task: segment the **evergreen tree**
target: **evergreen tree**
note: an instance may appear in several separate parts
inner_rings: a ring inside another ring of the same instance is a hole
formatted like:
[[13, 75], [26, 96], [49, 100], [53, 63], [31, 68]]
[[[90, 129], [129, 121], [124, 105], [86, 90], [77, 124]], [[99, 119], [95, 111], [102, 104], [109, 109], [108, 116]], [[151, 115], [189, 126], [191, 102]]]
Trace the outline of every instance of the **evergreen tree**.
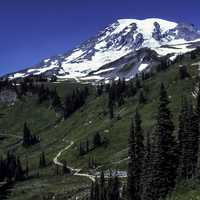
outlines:
[[28, 146], [31, 145], [31, 133], [29, 128], [28, 127], [26, 122], [24, 123], [23, 136], [23, 144], [24, 146]]
[[105, 180], [104, 173], [102, 170], [100, 177], [100, 200], [106, 200], [106, 195]]
[[51, 92], [51, 94], [52, 104], [53, 108], [57, 109], [62, 107], [61, 101], [59, 96], [57, 92], [57, 90], [55, 90]]
[[69, 174], [71, 172], [69, 168], [67, 167], [67, 163], [68, 162], [64, 161], [62, 166], [62, 170], [63, 174]]
[[90, 144], [88, 138], [86, 141], [86, 152], [89, 152], [90, 150]]
[[196, 176], [198, 165], [197, 167], [198, 160], [199, 140], [199, 128], [198, 117], [196, 113], [194, 111], [192, 105], [189, 105], [185, 102], [182, 106], [182, 107], [179, 120], [179, 130], [178, 134], [179, 144], [179, 168], [178, 173], [179, 171], [179, 177], [184, 179], [188, 179], [193, 177]]
[[137, 91], [141, 88], [141, 84], [140, 79], [138, 75], [139, 74], [136, 74], [135, 81], [136, 91]]
[[179, 73], [180, 79], [184, 79], [189, 77], [189, 72], [188, 74], [187, 67], [184, 65], [183, 65], [179, 67]]
[[177, 172], [178, 161], [177, 154], [177, 145], [175, 139], [173, 135], [174, 127], [172, 120], [172, 116], [170, 111], [168, 107], [169, 103], [167, 92], [163, 84], [161, 84], [160, 93], [159, 104], [158, 108], [157, 123], [156, 129], [154, 133], [154, 142], [152, 150], [152, 187], [153, 189], [152, 198], [156, 200], [156, 199], [165, 198], [169, 192], [170, 192], [174, 189], [176, 180]]
[[80, 141], [79, 148], [79, 155], [81, 156], [85, 154], [85, 149], [82, 143]]
[[42, 168], [46, 167], [46, 161], [45, 154], [43, 151], [40, 155], [39, 167]]
[[94, 191], [94, 200], [100, 200], [100, 197], [99, 184], [97, 177], [95, 180]]
[[102, 145], [102, 139], [100, 134], [99, 133], [98, 131], [94, 136], [93, 140], [93, 144], [94, 148]]
[[90, 195], [89, 200], [94, 200], [95, 198], [94, 184], [93, 181], [91, 187], [90, 191]]
[[146, 99], [144, 95], [144, 93], [141, 89], [139, 96], [139, 104], [144, 104], [146, 101]]
[[143, 173], [143, 190], [142, 199], [145, 200], [149, 200], [153, 199], [152, 196], [152, 192], [151, 194], [152, 188], [151, 182], [152, 180], [152, 171], [151, 154], [151, 143], [150, 136], [149, 132], [147, 132], [147, 136], [145, 150], [144, 162]]
[[114, 109], [115, 95], [115, 86], [113, 83], [109, 90], [108, 99], [108, 103], [109, 115], [110, 119], [113, 119], [114, 115]]
[[130, 130], [130, 132], [128, 146], [128, 154], [129, 158], [128, 165], [128, 175], [127, 186], [128, 200], [133, 200], [137, 199], [136, 192], [137, 194], [137, 188], [136, 184], [137, 180], [135, 169], [136, 171], [136, 142], [135, 129], [133, 121], [132, 122]]
[[118, 176], [115, 176], [113, 181], [112, 190], [111, 196], [110, 200], [120, 200], [120, 184]]

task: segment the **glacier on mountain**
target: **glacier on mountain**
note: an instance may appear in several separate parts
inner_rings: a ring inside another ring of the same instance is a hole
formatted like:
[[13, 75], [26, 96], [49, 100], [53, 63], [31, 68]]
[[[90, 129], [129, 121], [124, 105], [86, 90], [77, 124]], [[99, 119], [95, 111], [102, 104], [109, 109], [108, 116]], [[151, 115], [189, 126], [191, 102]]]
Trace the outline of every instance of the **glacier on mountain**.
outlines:
[[[143, 48], [148, 48], [155, 51], [160, 56], [164, 56], [168, 54], [174, 54], [170, 57], [173, 59], [178, 55], [194, 50], [195, 48], [189, 47], [191, 43], [200, 42], [200, 31], [191, 24], [177, 23], [156, 18], [151, 18], [149, 19], [140, 20], [132, 19], [120, 19], [106, 28], [94, 37], [83, 43], [78, 47], [68, 53], [43, 60], [40, 64], [22, 71], [9, 75], [9, 78], [17, 78], [32, 75], [46, 74], [50, 76], [54, 75], [61, 79], [76, 79], [88, 77], [92, 72], [96, 76], [109, 71], [109, 69], [101, 69], [102, 67], [119, 59], [129, 54], [129, 53], [137, 51]], [[146, 68], [141, 62], [138, 71], [139, 72]]]

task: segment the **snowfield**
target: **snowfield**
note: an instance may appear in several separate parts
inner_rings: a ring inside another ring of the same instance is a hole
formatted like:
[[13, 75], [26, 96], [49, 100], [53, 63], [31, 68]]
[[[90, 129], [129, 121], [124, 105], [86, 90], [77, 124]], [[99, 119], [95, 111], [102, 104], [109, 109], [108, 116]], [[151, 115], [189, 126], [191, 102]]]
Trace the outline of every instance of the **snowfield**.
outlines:
[[[56, 56], [58, 57], [44, 59], [43, 62], [36, 67], [29, 68], [26, 72], [20, 72], [12, 74], [8, 77], [11, 79], [33, 75], [37, 75], [44, 74], [50, 71], [60, 79], [62, 80], [71, 78], [76, 80], [85, 79], [93, 79], [97, 78], [97, 80], [101, 79], [101, 73], [108, 72], [112, 72], [113, 68], [108, 68], [106, 72], [100, 69], [103, 66], [113, 62], [127, 55], [132, 52], [134, 52], [143, 48], [148, 48], [153, 50], [160, 56], [164, 56], [168, 54], [173, 54], [170, 59], [174, 60], [177, 55], [189, 52], [195, 49], [196, 47], [190, 48], [191, 43], [196, 44], [194, 43], [200, 42], [200, 32], [191, 25], [182, 24], [156, 18], [151, 18], [142, 20], [132, 19], [120, 19], [106, 28], [94, 37], [74, 49], [66, 54]], [[140, 72], [147, 67], [145, 63], [140, 65], [138, 72]], [[93, 77], [88, 77], [90, 72], [94, 72]]]

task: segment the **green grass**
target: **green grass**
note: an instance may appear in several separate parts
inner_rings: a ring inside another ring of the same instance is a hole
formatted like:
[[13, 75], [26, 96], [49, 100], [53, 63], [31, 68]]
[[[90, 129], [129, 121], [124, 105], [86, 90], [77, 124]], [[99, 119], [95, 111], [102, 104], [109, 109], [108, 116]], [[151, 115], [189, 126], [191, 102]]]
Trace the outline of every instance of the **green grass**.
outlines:
[[[143, 105], [138, 105], [138, 94], [134, 97], [124, 99], [126, 104], [119, 108], [115, 107], [115, 115], [120, 115], [121, 119], [116, 119], [110, 120], [108, 115], [103, 114], [107, 111], [107, 94], [100, 97], [96, 97], [93, 89], [85, 105], [81, 108], [65, 121], [59, 121], [53, 109], [46, 103], [38, 105], [35, 97], [26, 97], [21, 101], [17, 101], [15, 105], [10, 107], [0, 106], [0, 113], [5, 114], [0, 120], [0, 130], [6, 133], [22, 136], [23, 124], [26, 120], [30, 128], [33, 133], [41, 138], [41, 143], [26, 149], [19, 143], [15, 144], [18, 140], [15, 138], [9, 137], [0, 141], [0, 153], [5, 155], [8, 150], [14, 150], [21, 158], [24, 164], [27, 156], [29, 161], [30, 173], [34, 177], [20, 183], [16, 183], [9, 199], [15, 200], [26, 199], [24, 200], [40, 199], [42, 194], [56, 194], [62, 196], [66, 192], [75, 194], [78, 191], [85, 190], [90, 182], [87, 178], [73, 177], [74, 176], [64, 177], [55, 175], [55, 167], [52, 163], [53, 159], [59, 151], [68, 145], [72, 140], [76, 143], [67, 151], [62, 154], [61, 159], [66, 160], [69, 165], [76, 168], [80, 168], [89, 173], [88, 164], [89, 157], [95, 157], [96, 161], [104, 170], [109, 168], [127, 170], [127, 161], [117, 163], [117, 161], [127, 158], [127, 145], [130, 122], [137, 107], [143, 119], [142, 125], [146, 134], [147, 130], [151, 133], [154, 128], [157, 108], [160, 83], [163, 82], [167, 88], [171, 103], [170, 107], [174, 114], [174, 121], [177, 126], [180, 103], [183, 96], [187, 96], [191, 101], [195, 101], [191, 94], [196, 85], [196, 78], [198, 74], [198, 66], [190, 65], [200, 59], [192, 61], [184, 61], [188, 66], [191, 78], [184, 80], [180, 80], [178, 70], [179, 64], [174, 64], [168, 69], [155, 75], [144, 83], [145, 93], [147, 97], [147, 103]], [[92, 138], [97, 131], [109, 139], [109, 145], [100, 147], [83, 156], [79, 156], [78, 149], [80, 142], [84, 141], [88, 138]], [[71, 82], [63, 82], [58, 84], [50, 83], [49, 87], [56, 87], [59, 94], [63, 99], [65, 95], [71, 93], [75, 88], [84, 86]], [[195, 184], [196, 191], [186, 186], [187, 190], [180, 186], [173, 195], [172, 199], [181, 200], [180, 191], [188, 191], [185, 195], [195, 199], [198, 194], [198, 184]], [[39, 155], [44, 149], [48, 162], [48, 167], [41, 170], [38, 169]], [[40, 177], [35, 177], [39, 170]]]

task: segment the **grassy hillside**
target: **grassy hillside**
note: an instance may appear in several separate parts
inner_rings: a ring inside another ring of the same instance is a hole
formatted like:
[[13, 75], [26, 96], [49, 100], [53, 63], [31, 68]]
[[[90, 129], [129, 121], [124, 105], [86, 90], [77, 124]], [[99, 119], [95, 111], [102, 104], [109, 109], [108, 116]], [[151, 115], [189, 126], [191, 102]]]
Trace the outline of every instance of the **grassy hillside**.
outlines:
[[[144, 81], [144, 90], [148, 101], [142, 105], [138, 103], [139, 93], [132, 97], [126, 98], [123, 106], [114, 108], [115, 117], [111, 121], [109, 118], [107, 104], [108, 106], [108, 97], [107, 93], [97, 98], [94, 88], [90, 87], [90, 94], [84, 106], [83, 106], [66, 120], [60, 120], [48, 103], [38, 104], [35, 96], [26, 97], [22, 100], [18, 100], [15, 105], [11, 106], [0, 105], [0, 111], [1, 115], [0, 122], [0, 134], [7, 134], [7, 136], [0, 141], [0, 154], [5, 156], [8, 150], [12, 150], [21, 158], [23, 165], [28, 158], [29, 164], [30, 178], [25, 181], [17, 183], [12, 186], [12, 191], [8, 197], [9, 200], [14, 200], [27, 199], [25, 200], [39, 199], [46, 195], [54, 196], [58, 199], [62, 199], [66, 194], [79, 195], [84, 195], [90, 185], [90, 179], [83, 177], [56, 175], [56, 168], [53, 163], [53, 159], [59, 151], [63, 149], [73, 140], [74, 144], [69, 150], [62, 153], [60, 160], [66, 160], [69, 166], [76, 168], [81, 168], [83, 172], [92, 173], [88, 166], [88, 162], [89, 158], [95, 158], [98, 165], [98, 169], [116, 169], [126, 171], [127, 167], [127, 145], [130, 121], [137, 107], [142, 117], [142, 125], [146, 133], [151, 132], [154, 128], [157, 108], [159, 87], [162, 81], [168, 90], [169, 97], [171, 102], [170, 106], [173, 113], [174, 123], [177, 125], [178, 114], [180, 109], [180, 103], [183, 96], [187, 96], [191, 101], [195, 101], [192, 95], [195, 88], [199, 71], [199, 66], [193, 63], [200, 62], [200, 57], [193, 60], [188, 59], [183, 61], [188, 67], [190, 78], [184, 80], [180, 80], [179, 75], [179, 67], [181, 62], [176, 63], [171, 66], [165, 71], [160, 72], [151, 78]], [[83, 156], [79, 156], [79, 146], [80, 142], [85, 142], [88, 138], [90, 142], [97, 131], [108, 140], [108, 144], [95, 149]], [[198, 189], [198, 184], [187, 183], [180, 186], [170, 199], [181, 199], [197, 199], [199, 194]], [[20, 137], [23, 133], [23, 125], [26, 120], [32, 132], [36, 135], [40, 137], [41, 141], [40, 143], [28, 148], [23, 147]], [[76, 83], [63, 82], [56, 84], [52, 83], [47, 85], [50, 87], [56, 87], [59, 94], [63, 99], [66, 94], [71, 92], [74, 87], [83, 87]], [[48, 165], [45, 169], [38, 169], [39, 163], [39, 156], [42, 151], [45, 151]]]

